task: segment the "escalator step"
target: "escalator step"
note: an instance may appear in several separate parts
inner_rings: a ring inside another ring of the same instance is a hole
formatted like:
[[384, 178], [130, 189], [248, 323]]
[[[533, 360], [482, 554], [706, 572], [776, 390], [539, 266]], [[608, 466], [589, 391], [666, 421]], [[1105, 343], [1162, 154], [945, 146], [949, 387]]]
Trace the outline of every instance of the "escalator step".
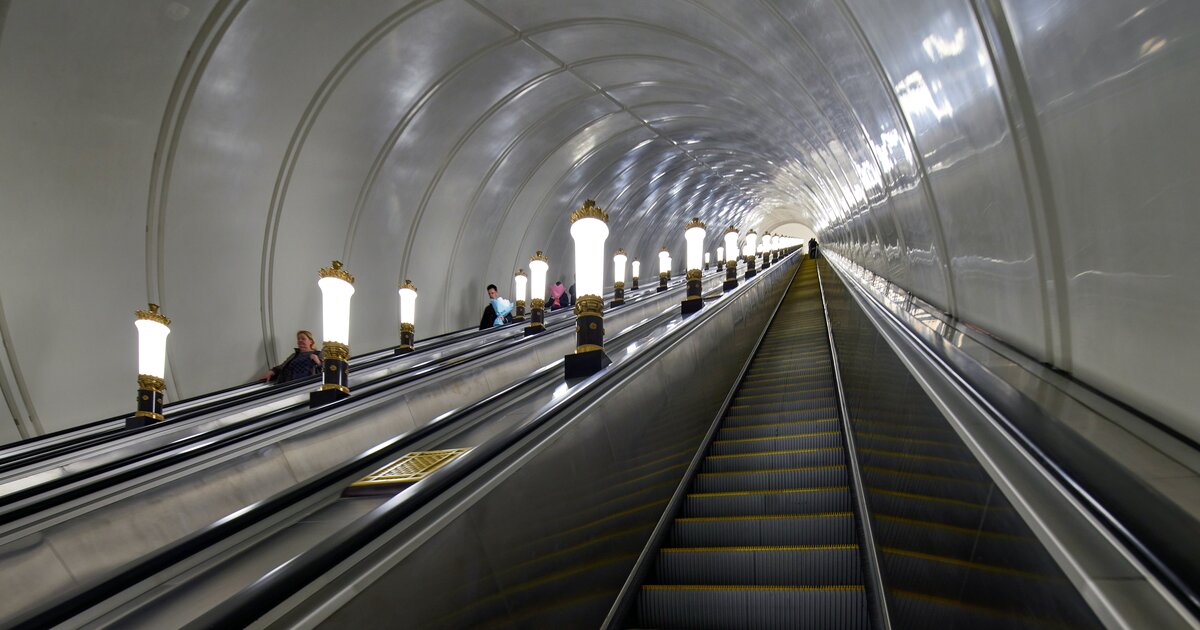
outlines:
[[673, 522], [668, 544], [677, 547], [695, 546], [702, 547], [782, 545], [851, 544], [858, 542], [853, 514], [848, 512], [826, 514], [747, 517], [685, 518]]
[[842, 444], [842, 436], [840, 431], [827, 431], [811, 433], [800, 433], [781, 436], [748, 438], [729, 440], [713, 441], [710, 448], [710, 454], [715, 456], [735, 454], [753, 453], [767, 451], [791, 450], [830, 447], [834, 447]]
[[742, 404], [732, 404], [729, 408], [730, 415], [735, 416], [747, 414], [758, 414], [769, 413], [773, 414], [783, 412], [808, 411], [819, 409], [828, 410], [832, 413], [836, 413], [835, 399], [829, 396], [810, 399], [802, 399], [777, 402], [753, 402]]
[[1014, 534], [1024, 532], [1023, 522], [1012, 508], [911, 493], [896, 492], [867, 486], [865, 490], [870, 497], [872, 508], [874, 512], [943, 523], [952, 526], [966, 528], [986, 526], [989, 531]]
[[848, 511], [852, 510], [852, 503], [846, 487], [830, 487], [795, 490], [741, 492], [735, 493], [701, 493], [687, 495], [682, 508], [682, 517], [738, 516], [792, 514], [806, 514]]
[[944, 441], [918, 437], [898, 437], [869, 432], [857, 431], [855, 435], [856, 442], [864, 449], [877, 449], [897, 451], [912, 455], [931, 456], [962, 460], [973, 460], [972, 456], [968, 448], [960, 441]]
[[866, 485], [884, 490], [938, 497], [979, 504], [986, 503], [991, 493], [997, 490], [991, 485], [973, 481], [941, 476], [905, 472], [872, 467], [867, 467], [862, 470], [863, 481]]
[[849, 484], [847, 468], [843, 465], [800, 468], [776, 469], [719, 473], [701, 473], [697, 475], [691, 487], [691, 492], [702, 493], [759, 490], [780, 490], [805, 487], [826, 487], [843, 486]]
[[719, 430], [714, 439], [721, 440], [785, 435], [802, 431], [831, 431], [840, 429], [840, 423], [835, 417], [816, 420], [793, 422], [780, 422], [734, 427], [726, 427]]
[[801, 468], [845, 463], [844, 449], [837, 447], [785, 451], [755, 455], [746, 455], [708, 456], [701, 463], [701, 472], [711, 473], [790, 468]]
[[925, 474], [943, 477], [956, 478], [984, 483], [991, 483], [986, 473], [976, 464], [964, 460], [932, 456], [909, 454], [898, 451], [875, 448], [864, 448], [860, 445], [858, 449], [861, 463], [865, 467]]
[[720, 423], [723, 428], [755, 425], [771, 425], [780, 422], [801, 422], [813, 420], [838, 420], [838, 409], [831, 406], [825, 408], [804, 410], [804, 412], [754, 413], [732, 413], [725, 416], [725, 420]]
[[656, 562], [655, 582], [659, 584], [713, 584], [770, 586], [775, 585], [804, 586], [853, 585], [862, 583], [858, 545], [796, 546], [711, 547], [703, 548], [662, 548]]
[[890, 547], [912, 552], [944, 556], [958, 560], [996, 565], [1034, 573], [1052, 574], [1055, 570], [1053, 560], [1040, 551], [1042, 547], [1035, 537], [990, 532], [976, 528], [959, 528], [938, 523], [898, 517], [876, 513], [871, 516], [880, 539], [887, 540]]
[[684, 588], [668, 586], [644, 586], [639, 596], [639, 624], [646, 628], [734, 629], [791, 629], [800, 630], [836, 628], [848, 630], [867, 630], [869, 623], [865, 593], [861, 587], [823, 588], [773, 588], [755, 589], [715, 586]]
[[970, 605], [986, 604], [988, 608], [1050, 619], [1062, 618], [1062, 602], [1074, 602], [1078, 593], [1065, 578], [1060, 576], [1052, 577], [983, 563], [967, 562], [935, 554], [925, 554], [888, 547], [879, 547], [881, 564], [889, 578], [889, 587], [943, 599], [954, 600]]

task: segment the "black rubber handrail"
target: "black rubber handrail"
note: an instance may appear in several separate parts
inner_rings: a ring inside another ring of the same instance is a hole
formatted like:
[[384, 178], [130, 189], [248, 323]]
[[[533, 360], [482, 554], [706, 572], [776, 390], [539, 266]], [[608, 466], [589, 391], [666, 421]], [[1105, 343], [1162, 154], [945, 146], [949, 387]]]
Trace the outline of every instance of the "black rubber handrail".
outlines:
[[[612, 366], [580, 381], [588, 387], [573, 388], [564, 396], [551, 402], [536, 415], [500, 433], [441, 468], [438, 473], [418, 482], [310, 549], [277, 568], [187, 625], [186, 628], [218, 628], [245, 627], [341, 562], [427, 504], [443, 492], [560, 415], [570, 406], [599, 395], [604, 391], [603, 384], [643, 368], [697, 326], [677, 326], [654, 344], [655, 351]], [[716, 309], [706, 309], [688, 318], [692, 322], [713, 317], [723, 304], [718, 301]], [[743, 287], [767, 277], [769, 272], [739, 285]]]
[[[436, 374], [447, 369], [461, 367], [463, 358], [486, 351], [488, 355], [522, 345], [527, 338], [514, 336], [492, 344], [482, 344], [456, 353], [443, 356], [414, 370], [390, 374], [357, 386], [366, 389], [343, 401], [305, 412], [296, 413], [307, 408], [307, 401], [233, 424], [186, 436], [168, 444], [138, 452], [127, 457], [49, 480], [35, 486], [21, 489], [0, 497], [0, 526], [4, 525], [41, 511], [52, 509], [62, 503], [128, 480], [155, 469], [174, 464], [224, 448], [236, 441], [246, 440], [312, 417], [322, 411], [360, 402], [381, 391], [403, 386], [424, 378], [437, 378]], [[547, 326], [548, 331], [556, 331], [573, 325], [572, 321], [561, 321]], [[648, 293], [643, 296], [650, 299], [666, 294]], [[22, 505], [12, 505], [31, 498], [38, 499]]]

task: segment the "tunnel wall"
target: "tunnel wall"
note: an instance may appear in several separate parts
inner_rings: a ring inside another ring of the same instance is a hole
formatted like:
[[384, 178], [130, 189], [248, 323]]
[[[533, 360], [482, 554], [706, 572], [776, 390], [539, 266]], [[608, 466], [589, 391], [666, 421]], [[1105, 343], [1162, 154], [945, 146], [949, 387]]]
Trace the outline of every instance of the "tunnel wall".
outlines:
[[1148, 6], [1123, 1], [937, 0], [914, 5], [876, 0], [650, 1], [450, 0], [271, 3], [259, 0], [134, 0], [118, 3], [0, 0], [0, 229], [1, 441], [58, 429], [132, 408], [136, 357], [132, 311], [153, 300], [173, 319], [167, 381], [170, 401], [251, 379], [286, 355], [296, 328], [320, 329], [316, 270], [338, 257], [357, 278], [350, 345], [364, 351], [398, 342], [396, 286], [407, 277], [419, 287], [417, 339], [475, 323], [489, 281], [511, 294], [509, 275], [539, 249], [551, 257], [551, 279], [570, 280], [569, 212], [591, 196], [611, 214], [608, 248], [624, 247], [653, 274], [652, 256], [665, 244], [682, 266], [682, 225], [694, 215], [709, 223], [708, 250], [715, 250], [722, 227], [810, 226], [833, 248], [945, 310], [1194, 437], [1200, 416], [1186, 358], [1200, 352], [1200, 338], [1189, 326], [1200, 310], [1191, 202], [1195, 197], [1198, 6], [1188, 0], [1169, 0]]

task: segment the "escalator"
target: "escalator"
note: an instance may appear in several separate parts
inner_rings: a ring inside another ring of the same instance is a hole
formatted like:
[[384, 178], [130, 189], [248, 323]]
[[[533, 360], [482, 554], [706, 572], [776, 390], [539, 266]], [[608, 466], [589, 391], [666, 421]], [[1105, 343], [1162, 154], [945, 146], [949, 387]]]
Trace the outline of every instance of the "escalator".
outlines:
[[811, 263], [806, 262], [763, 340], [744, 377], [670, 527], [668, 538], [657, 552], [652, 573], [640, 589], [632, 626], [659, 628], [746, 627], [869, 628], [868, 602], [846, 452], [839, 419], [835, 385], [817, 278]]
[[[617, 605], [614, 627], [666, 628], [1093, 627], [1100, 625], [1077, 592], [952, 430], [922, 409], [877, 409], [874, 417], [856, 417], [851, 427], [843, 423], [816, 263], [808, 259], [803, 266], [743, 376], [696, 471], [648, 547]], [[911, 385], [902, 378], [873, 382], [881, 390]]]

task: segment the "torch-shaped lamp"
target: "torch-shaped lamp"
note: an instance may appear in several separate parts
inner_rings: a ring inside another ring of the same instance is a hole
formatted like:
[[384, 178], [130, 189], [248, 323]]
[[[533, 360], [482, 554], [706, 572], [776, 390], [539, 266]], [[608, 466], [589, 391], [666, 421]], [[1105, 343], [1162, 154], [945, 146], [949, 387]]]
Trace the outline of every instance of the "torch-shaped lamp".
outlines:
[[525, 317], [526, 298], [528, 281], [529, 279], [523, 269], [518, 269], [518, 271], [514, 276], [515, 304], [514, 315], [514, 319], [518, 321], [524, 321]]
[[585, 377], [595, 373], [611, 362], [603, 351], [603, 288], [604, 244], [609, 232], [607, 224], [608, 215], [590, 199], [571, 215], [571, 233], [575, 247], [575, 267], [578, 296], [575, 309], [577, 320], [577, 347], [575, 353], [564, 357], [565, 377], [569, 379]]
[[631, 264], [632, 284], [632, 290], [639, 290], [639, 282], [640, 262], [636, 257]]
[[745, 243], [744, 254], [747, 266], [744, 277], [748, 280], [756, 275], [756, 267], [755, 263], [756, 259], [757, 243], [758, 236], [754, 230], [750, 228], [745, 237]]
[[545, 332], [544, 321], [544, 313], [546, 282], [546, 278], [548, 270], [548, 258], [543, 255], [542, 251], [538, 251], [530, 260], [531, 275], [530, 284], [530, 298], [531, 302], [530, 319], [530, 325], [523, 330], [526, 337]]
[[702, 276], [701, 265], [703, 245], [705, 234], [705, 224], [697, 218], [693, 218], [685, 227], [686, 255], [686, 297], [681, 306], [681, 314], [686, 315], [697, 312], [703, 307], [702, 292]]
[[618, 249], [613, 257], [614, 269], [614, 296], [610, 306], [619, 306], [624, 304], [624, 291], [625, 269], [627, 260], [627, 256], [624, 249]]
[[417, 293], [416, 287], [407, 279], [399, 288], [400, 337], [400, 345], [396, 350], [396, 354], [405, 354], [413, 351], [415, 338], [415, 320]]
[[344, 268], [340, 261], [334, 260], [329, 268], [320, 268], [318, 285], [322, 293], [323, 315], [322, 373], [323, 383], [319, 391], [310, 393], [310, 407], [316, 407], [349, 397], [348, 377], [350, 305], [351, 298], [354, 292], [354, 279]]
[[704, 252], [704, 269], [707, 270], [710, 268], [711, 261], [711, 257], [709, 252]]
[[159, 304], [149, 304], [149, 311], [135, 310], [135, 323], [138, 333], [138, 375], [137, 406], [134, 416], [126, 421], [126, 428], [133, 428], [145, 426], [165, 420], [163, 413], [163, 398], [165, 390], [165, 367], [166, 339], [170, 332], [169, 325], [171, 320], [158, 312]]
[[762, 242], [762, 267], [764, 270], [770, 267], [771, 263], [771, 252], [773, 237], [769, 233], [763, 235]]
[[737, 239], [738, 241], [738, 233], [736, 227], [730, 226], [726, 231], [724, 235], [726, 259], [727, 259], [726, 276], [723, 286], [723, 291], [727, 292], [732, 290], [738, 286], [736, 274], [736, 269], [738, 254]]
[[659, 285], [656, 292], [663, 292], [667, 290], [670, 268], [670, 257], [669, 252], [665, 246], [658, 253], [660, 271], [659, 274]]

